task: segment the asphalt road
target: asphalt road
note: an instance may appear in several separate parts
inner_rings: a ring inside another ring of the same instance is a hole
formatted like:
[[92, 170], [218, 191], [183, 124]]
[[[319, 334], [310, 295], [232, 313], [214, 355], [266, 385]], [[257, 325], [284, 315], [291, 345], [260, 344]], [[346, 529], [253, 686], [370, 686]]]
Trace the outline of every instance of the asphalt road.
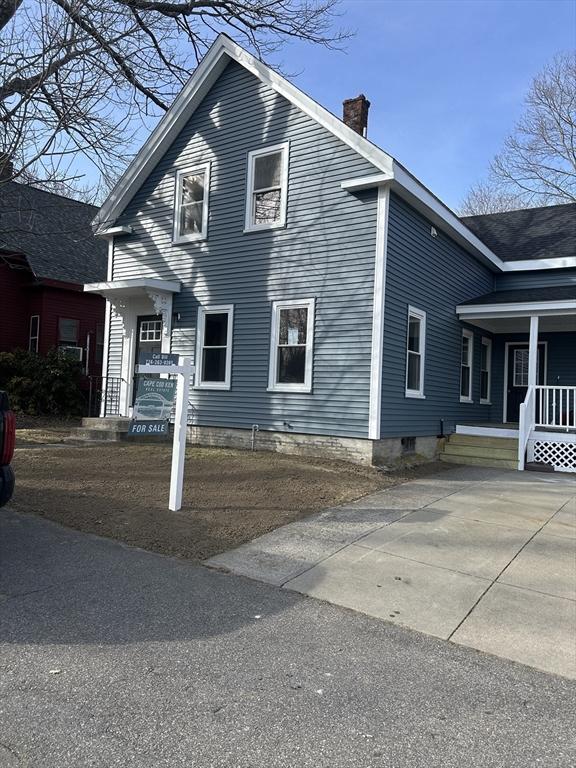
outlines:
[[0, 766], [54, 767], [226, 768], [431, 768], [572, 766], [575, 762], [576, 685], [572, 682], [467, 649], [290, 592], [70, 531], [43, 520], [3, 512], [0, 516]]

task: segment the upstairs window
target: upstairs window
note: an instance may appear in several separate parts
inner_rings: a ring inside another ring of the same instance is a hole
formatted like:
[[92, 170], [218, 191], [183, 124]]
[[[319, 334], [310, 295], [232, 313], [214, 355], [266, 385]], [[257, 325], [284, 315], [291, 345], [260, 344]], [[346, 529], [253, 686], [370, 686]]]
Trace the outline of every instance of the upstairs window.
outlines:
[[314, 298], [300, 301], [273, 302], [269, 382], [269, 389], [279, 391], [303, 391], [310, 392], [312, 387], [312, 367], [314, 320]]
[[461, 351], [461, 365], [460, 388], [460, 402], [472, 402], [472, 371], [473, 349], [473, 333], [468, 330], [463, 330], [462, 334]]
[[198, 314], [197, 344], [196, 355], [197, 365], [196, 386], [208, 389], [229, 389], [231, 384], [232, 327], [233, 323], [233, 305], [206, 308], [200, 308]]
[[405, 393], [406, 397], [424, 398], [424, 361], [426, 314], [422, 311], [409, 306], [408, 313], [407, 348], [406, 371], [406, 389]]
[[38, 353], [39, 339], [39, 315], [33, 315], [30, 317], [29, 336], [29, 351]]
[[288, 143], [250, 152], [248, 158], [248, 173], [245, 230], [250, 231], [280, 227], [285, 226], [286, 216], [288, 165]]
[[490, 404], [491, 394], [491, 368], [492, 346], [492, 341], [487, 338], [482, 338], [481, 343], [480, 383], [480, 402], [483, 404]]
[[207, 163], [194, 169], [179, 171], [176, 177], [176, 192], [173, 239], [175, 243], [206, 239], [208, 223], [208, 202], [210, 167]]

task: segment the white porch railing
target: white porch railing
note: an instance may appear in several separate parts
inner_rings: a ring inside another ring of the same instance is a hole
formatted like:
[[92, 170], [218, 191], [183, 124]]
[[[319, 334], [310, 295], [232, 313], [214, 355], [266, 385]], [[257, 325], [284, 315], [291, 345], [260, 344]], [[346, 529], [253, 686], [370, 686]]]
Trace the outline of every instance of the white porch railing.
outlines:
[[536, 392], [535, 427], [550, 428], [558, 430], [576, 430], [576, 386], [543, 386], [537, 385]]
[[519, 413], [518, 452], [518, 470], [525, 470], [525, 459], [528, 440], [535, 425], [536, 386], [529, 386], [525, 400], [520, 406]]

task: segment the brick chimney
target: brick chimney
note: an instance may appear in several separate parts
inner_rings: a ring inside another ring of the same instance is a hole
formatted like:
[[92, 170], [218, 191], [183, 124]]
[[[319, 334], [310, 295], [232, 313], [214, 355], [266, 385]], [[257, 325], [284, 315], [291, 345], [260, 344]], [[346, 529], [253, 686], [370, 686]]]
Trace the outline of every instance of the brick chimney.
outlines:
[[349, 99], [343, 101], [343, 122], [349, 127], [362, 136], [367, 136], [368, 114], [370, 103], [363, 93], [355, 98]]

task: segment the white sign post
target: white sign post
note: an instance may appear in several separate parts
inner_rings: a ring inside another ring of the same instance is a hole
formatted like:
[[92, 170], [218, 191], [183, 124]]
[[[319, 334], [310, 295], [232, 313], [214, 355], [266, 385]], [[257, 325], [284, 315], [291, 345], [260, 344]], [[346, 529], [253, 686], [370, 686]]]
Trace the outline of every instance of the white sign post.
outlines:
[[195, 370], [189, 357], [179, 357], [178, 364], [138, 365], [138, 373], [147, 374], [177, 374], [176, 402], [173, 447], [169, 502], [169, 510], [174, 511], [180, 511], [182, 504], [182, 498], [187, 426], [188, 400], [191, 378]]

